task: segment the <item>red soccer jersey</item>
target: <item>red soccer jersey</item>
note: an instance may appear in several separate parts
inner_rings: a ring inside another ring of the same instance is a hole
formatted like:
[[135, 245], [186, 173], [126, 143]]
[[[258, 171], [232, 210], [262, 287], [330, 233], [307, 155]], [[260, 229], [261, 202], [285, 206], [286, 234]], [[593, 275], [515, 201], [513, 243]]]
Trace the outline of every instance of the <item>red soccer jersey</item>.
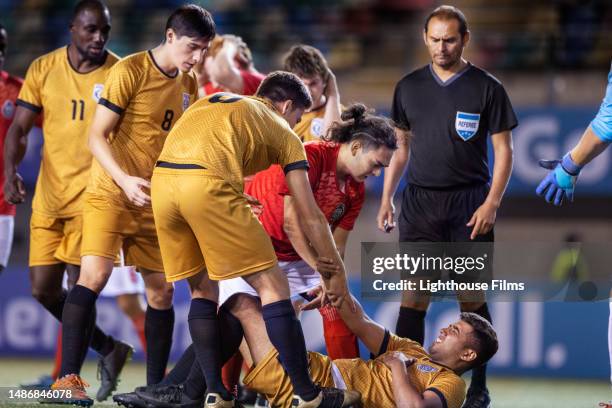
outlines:
[[[3, 154], [4, 150], [4, 144], [7, 132], [13, 120], [16, 108], [15, 103], [23, 82], [23, 79], [9, 75], [6, 71], [0, 71], [0, 170], [0, 186], [4, 185], [4, 158]], [[15, 215], [15, 206], [10, 204], [5, 201], [3, 188], [0, 187], [0, 215]]]
[[[247, 96], [254, 95], [263, 79], [266, 77], [262, 73], [245, 70], [240, 70], [240, 73], [243, 80], [243, 90], [242, 94]], [[219, 86], [216, 87], [212, 82], [207, 82], [203, 87], [205, 95], [210, 95], [219, 92], [227, 92], [227, 90]]]
[[[309, 165], [308, 177], [317, 204], [326, 218], [332, 230], [339, 226], [346, 230], [352, 230], [363, 204], [365, 195], [364, 183], [358, 182], [347, 176], [344, 192], [340, 190], [336, 175], [337, 160], [340, 145], [326, 142], [312, 142], [304, 145]], [[257, 173], [251, 182], [246, 185], [245, 192], [255, 197], [263, 204], [264, 208], [260, 220], [272, 240], [278, 259], [282, 261], [293, 261], [301, 259], [292, 246], [283, 228], [284, 212], [284, 195], [290, 194], [285, 181], [284, 173], [280, 166], [275, 165], [264, 171]]]

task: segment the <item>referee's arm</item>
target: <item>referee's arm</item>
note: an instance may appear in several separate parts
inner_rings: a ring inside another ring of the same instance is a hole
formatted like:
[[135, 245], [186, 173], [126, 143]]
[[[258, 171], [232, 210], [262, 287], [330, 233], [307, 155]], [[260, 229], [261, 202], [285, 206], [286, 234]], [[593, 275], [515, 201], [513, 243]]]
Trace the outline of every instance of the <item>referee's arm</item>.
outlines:
[[395, 212], [393, 201], [394, 196], [399, 184], [400, 179], [405, 171], [409, 155], [409, 141], [412, 135], [410, 131], [396, 128], [396, 133], [398, 148], [393, 155], [389, 165], [384, 171], [384, 182], [380, 208], [377, 217], [377, 223], [378, 227], [381, 231], [389, 233], [396, 225], [394, 220]]
[[470, 238], [473, 240], [478, 235], [488, 233], [493, 227], [496, 217], [496, 212], [500, 205], [511, 174], [513, 163], [513, 152], [511, 131], [507, 130], [492, 135], [491, 139], [494, 155], [494, 167], [491, 188], [484, 203], [476, 210], [467, 225], [473, 228]]

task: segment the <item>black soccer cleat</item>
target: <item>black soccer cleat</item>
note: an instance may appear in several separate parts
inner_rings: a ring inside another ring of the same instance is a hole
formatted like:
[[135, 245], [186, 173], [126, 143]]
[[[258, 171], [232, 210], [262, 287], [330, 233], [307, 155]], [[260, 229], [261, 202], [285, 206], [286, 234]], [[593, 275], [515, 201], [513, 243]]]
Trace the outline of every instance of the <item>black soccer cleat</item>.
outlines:
[[114, 402], [120, 406], [123, 406], [129, 408], [148, 408], [147, 403], [143, 400], [134, 392], [129, 393], [115, 394], [112, 398]]
[[343, 390], [336, 388], [325, 388], [321, 387], [319, 395], [314, 400], [308, 401], [304, 401], [301, 397], [294, 395], [291, 405], [292, 408], [342, 408], [357, 405], [360, 403], [361, 395], [359, 392], [352, 390]]
[[141, 389], [144, 387], [138, 387], [135, 393], [137, 394], [140, 399], [146, 402], [148, 408], [201, 408], [203, 404], [203, 399], [193, 400], [188, 397], [183, 391], [183, 385], [170, 385], [158, 386], [151, 386]]
[[488, 389], [486, 387], [482, 388], [470, 387], [467, 393], [465, 402], [461, 408], [492, 408], [491, 401]]
[[119, 376], [124, 366], [131, 358], [134, 351], [133, 347], [127, 344], [117, 340], [113, 340], [114, 344], [113, 350], [105, 357], [100, 357], [98, 363], [98, 378], [101, 384], [96, 396], [97, 401], [101, 402], [107, 399], [117, 387], [119, 380]]

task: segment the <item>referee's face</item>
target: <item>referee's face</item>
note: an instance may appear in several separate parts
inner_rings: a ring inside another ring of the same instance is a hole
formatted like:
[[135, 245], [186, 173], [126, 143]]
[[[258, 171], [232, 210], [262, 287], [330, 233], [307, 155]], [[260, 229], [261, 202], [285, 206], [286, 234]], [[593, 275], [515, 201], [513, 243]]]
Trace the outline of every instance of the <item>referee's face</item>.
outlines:
[[460, 62], [464, 48], [469, 38], [469, 32], [462, 37], [459, 28], [459, 22], [455, 19], [442, 19], [434, 17], [430, 21], [428, 25], [427, 30], [424, 34], [424, 40], [433, 63], [437, 66], [443, 69], [449, 69]]

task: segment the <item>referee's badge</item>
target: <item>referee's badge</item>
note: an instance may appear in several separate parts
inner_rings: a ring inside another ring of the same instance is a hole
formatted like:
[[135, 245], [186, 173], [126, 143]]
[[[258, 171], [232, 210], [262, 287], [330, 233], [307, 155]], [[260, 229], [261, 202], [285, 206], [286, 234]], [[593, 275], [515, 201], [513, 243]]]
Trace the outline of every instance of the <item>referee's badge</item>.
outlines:
[[455, 127], [458, 135], [465, 141], [471, 139], [477, 132], [479, 126], [480, 114], [476, 114], [457, 111], [456, 118]]
[[102, 84], [94, 84], [92, 96], [94, 100], [96, 103], [100, 101], [99, 100], [102, 94], [104, 85]]
[[190, 94], [188, 93], [183, 93], [182, 96], [182, 103], [183, 111], [184, 111], [189, 107], [190, 99]]

